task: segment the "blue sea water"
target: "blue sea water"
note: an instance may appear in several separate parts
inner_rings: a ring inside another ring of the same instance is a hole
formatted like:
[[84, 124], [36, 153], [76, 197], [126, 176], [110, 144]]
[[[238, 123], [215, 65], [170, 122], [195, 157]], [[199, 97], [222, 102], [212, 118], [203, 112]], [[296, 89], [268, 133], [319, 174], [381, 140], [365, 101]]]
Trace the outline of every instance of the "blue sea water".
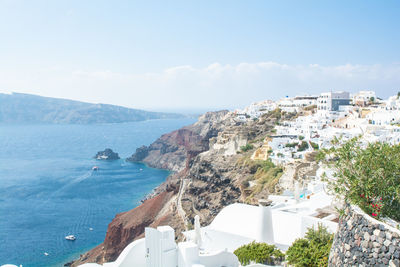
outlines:
[[[129, 210], [137, 206], [140, 200], [169, 175], [168, 171], [150, 168], [138, 163], [128, 163], [124, 159], [132, 154], [138, 146], [149, 144], [161, 135], [194, 122], [193, 118], [192, 119], [160, 120], [115, 124], [79, 125], [0, 125], [0, 265], [10, 263], [26, 267], [47, 266], [59, 266], [100, 243], [104, 240], [108, 225], [117, 213]], [[111, 147], [123, 159], [111, 162], [97, 161], [93, 158], [96, 152]], [[67, 241], [64, 237], [71, 233], [78, 238], [74, 241]], [[94, 165], [99, 166], [99, 171], [91, 171]]]

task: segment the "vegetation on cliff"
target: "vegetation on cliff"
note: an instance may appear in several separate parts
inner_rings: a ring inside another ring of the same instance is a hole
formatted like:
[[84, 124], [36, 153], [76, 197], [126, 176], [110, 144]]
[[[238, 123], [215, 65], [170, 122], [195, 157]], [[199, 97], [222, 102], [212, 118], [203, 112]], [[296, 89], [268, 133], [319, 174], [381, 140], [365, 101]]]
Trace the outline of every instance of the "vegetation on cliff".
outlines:
[[253, 149], [255, 147], [251, 144], [246, 144], [245, 146], [241, 146], [240, 149], [242, 152], [246, 152]]
[[283, 169], [281, 166], [277, 166], [270, 160], [253, 160], [248, 156], [244, 156], [238, 160], [237, 164], [240, 166], [247, 166], [249, 169], [252, 175], [250, 176], [242, 182], [242, 186], [249, 187], [250, 181], [254, 181], [256, 184], [252, 189], [251, 187], [249, 195], [246, 200], [246, 201], [251, 203], [254, 196], [265, 190], [269, 193], [274, 193], [280, 191], [277, 187], [279, 180], [283, 173]]
[[370, 143], [364, 146], [357, 137], [341, 145], [339, 140], [335, 140], [333, 148], [323, 151], [323, 155], [327, 163], [335, 169], [334, 179], [329, 181], [330, 187], [334, 193], [343, 198], [347, 202], [357, 205], [368, 214], [376, 218], [387, 217], [400, 221], [400, 145], [396, 145], [392, 146], [386, 143]]

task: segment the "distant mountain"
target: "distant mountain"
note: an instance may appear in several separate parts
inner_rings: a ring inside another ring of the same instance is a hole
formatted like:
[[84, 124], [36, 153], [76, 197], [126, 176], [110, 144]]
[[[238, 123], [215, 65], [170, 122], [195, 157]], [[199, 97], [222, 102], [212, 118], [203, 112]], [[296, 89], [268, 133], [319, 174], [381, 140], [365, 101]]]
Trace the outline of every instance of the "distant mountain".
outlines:
[[66, 124], [81, 124], [104, 123], [115, 123], [139, 121], [154, 119], [160, 119], [183, 118], [185, 115], [170, 113], [152, 112], [136, 109], [127, 108], [119, 106], [104, 104], [95, 104], [76, 101], [63, 99], [44, 97], [35, 95], [16, 93], [10, 94], [0, 94], [0, 123], [43, 123]]

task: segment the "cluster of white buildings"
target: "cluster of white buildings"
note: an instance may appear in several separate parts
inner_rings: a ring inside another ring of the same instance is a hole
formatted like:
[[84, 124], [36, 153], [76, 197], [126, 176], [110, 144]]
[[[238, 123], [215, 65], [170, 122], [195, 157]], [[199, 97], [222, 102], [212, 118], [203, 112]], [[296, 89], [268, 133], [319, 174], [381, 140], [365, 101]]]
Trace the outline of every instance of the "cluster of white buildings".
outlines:
[[236, 110], [235, 112], [237, 116], [237, 119], [241, 121], [245, 121], [250, 118], [252, 118], [251, 119], [260, 117], [262, 114], [267, 113], [271, 111], [276, 109], [278, 107], [277, 103], [274, 102], [276, 101], [268, 100], [264, 100], [266, 101], [257, 102], [253, 103], [249, 106], [242, 110]]
[[268, 100], [253, 103], [249, 106], [241, 110], [235, 110], [235, 112], [239, 121], [245, 121], [248, 119], [253, 119], [258, 118], [262, 115], [278, 108], [287, 112], [299, 112], [303, 108], [309, 106], [317, 105], [318, 96], [312, 95], [306, 95], [302, 96], [298, 96], [291, 98], [287, 97], [283, 98], [278, 101]]
[[343, 91], [332, 91], [319, 94], [320, 95], [301, 95], [293, 97], [287, 96], [277, 101], [267, 100], [253, 103], [247, 107], [241, 110], [235, 110], [238, 119], [243, 121], [260, 117], [262, 115], [278, 108], [287, 112], [299, 112], [308, 107], [311, 108], [316, 107], [319, 112], [329, 112], [342, 110], [349, 106], [371, 108], [378, 108], [395, 111], [400, 110], [400, 97], [397, 95], [390, 97], [386, 100], [379, 99], [374, 91], [360, 91], [353, 94]]
[[277, 102], [277, 107], [278, 107], [282, 110], [288, 112], [298, 112], [302, 109], [308, 106], [313, 106], [317, 104], [317, 102], [318, 96], [309, 95], [306, 95], [302, 96], [296, 96], [292, 98], [287, 97], [282, 99]]
[[280, 125], [276, 126], [276, 132], [265, 141], [268, 148], [272, 152], [269, 156], [274, 163], [281, 164], [291, 162], [304, 157], [306, 153], [322, 148], [330, 148], [332, 139], [340, 137], [343, 142], [354, 137], [362, 136], [362, 140], [366, 142], [375, 142], [379, 141], [394, 144], [400, 143], [400, 98], [398, 95], [390, 97], [386, 100], [378, 99], [374, 91], [361, 91], [355, 94], [351, 95], [347, 92], [339, 91], [341, 92], [332, 92], [322, 93], [318, 96], [297, 96], [293, 98], [286, 98], [276, 102], [276, 107], [289, 112], [296, 112], [307, 111], [303, 113], [294, 120], [280, 122]]

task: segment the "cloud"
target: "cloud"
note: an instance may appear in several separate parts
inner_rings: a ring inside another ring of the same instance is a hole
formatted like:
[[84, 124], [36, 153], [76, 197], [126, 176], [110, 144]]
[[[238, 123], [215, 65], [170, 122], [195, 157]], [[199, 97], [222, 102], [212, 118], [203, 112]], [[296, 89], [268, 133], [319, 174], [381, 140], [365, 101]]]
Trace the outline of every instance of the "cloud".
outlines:
[[197, 68], [189, 65], [172, 67], [158, 73], [144, 73], [138, 74], [114, 72], [110, 70], [92, 71], [77, 70], [71, 71], [55, 68], [19, 72], [6, 70], [0, 70], [0, 90], [9, 90], [95, 102], [112, 103], [132, 107], [152, 109], [229, 108], [242, 107], [252, 102], [267, 99], [278, 99], [287, 95], [292, 96], [305, 93], [312, 94], [333, 90], [347, 90], [352, 92], [360, 90], [375, 90], [379, 96], [385, 97], [397, 93], [400, 89], [400, 64], [377, 65], [369, 65], [349, 64], [333, 66], [322, 66], [317, 64], [303, 65], [291, 65], [274, 62], [261, 62], [257, 63], [242, 63], [235, 65], [215, 63], [201, 68]]

